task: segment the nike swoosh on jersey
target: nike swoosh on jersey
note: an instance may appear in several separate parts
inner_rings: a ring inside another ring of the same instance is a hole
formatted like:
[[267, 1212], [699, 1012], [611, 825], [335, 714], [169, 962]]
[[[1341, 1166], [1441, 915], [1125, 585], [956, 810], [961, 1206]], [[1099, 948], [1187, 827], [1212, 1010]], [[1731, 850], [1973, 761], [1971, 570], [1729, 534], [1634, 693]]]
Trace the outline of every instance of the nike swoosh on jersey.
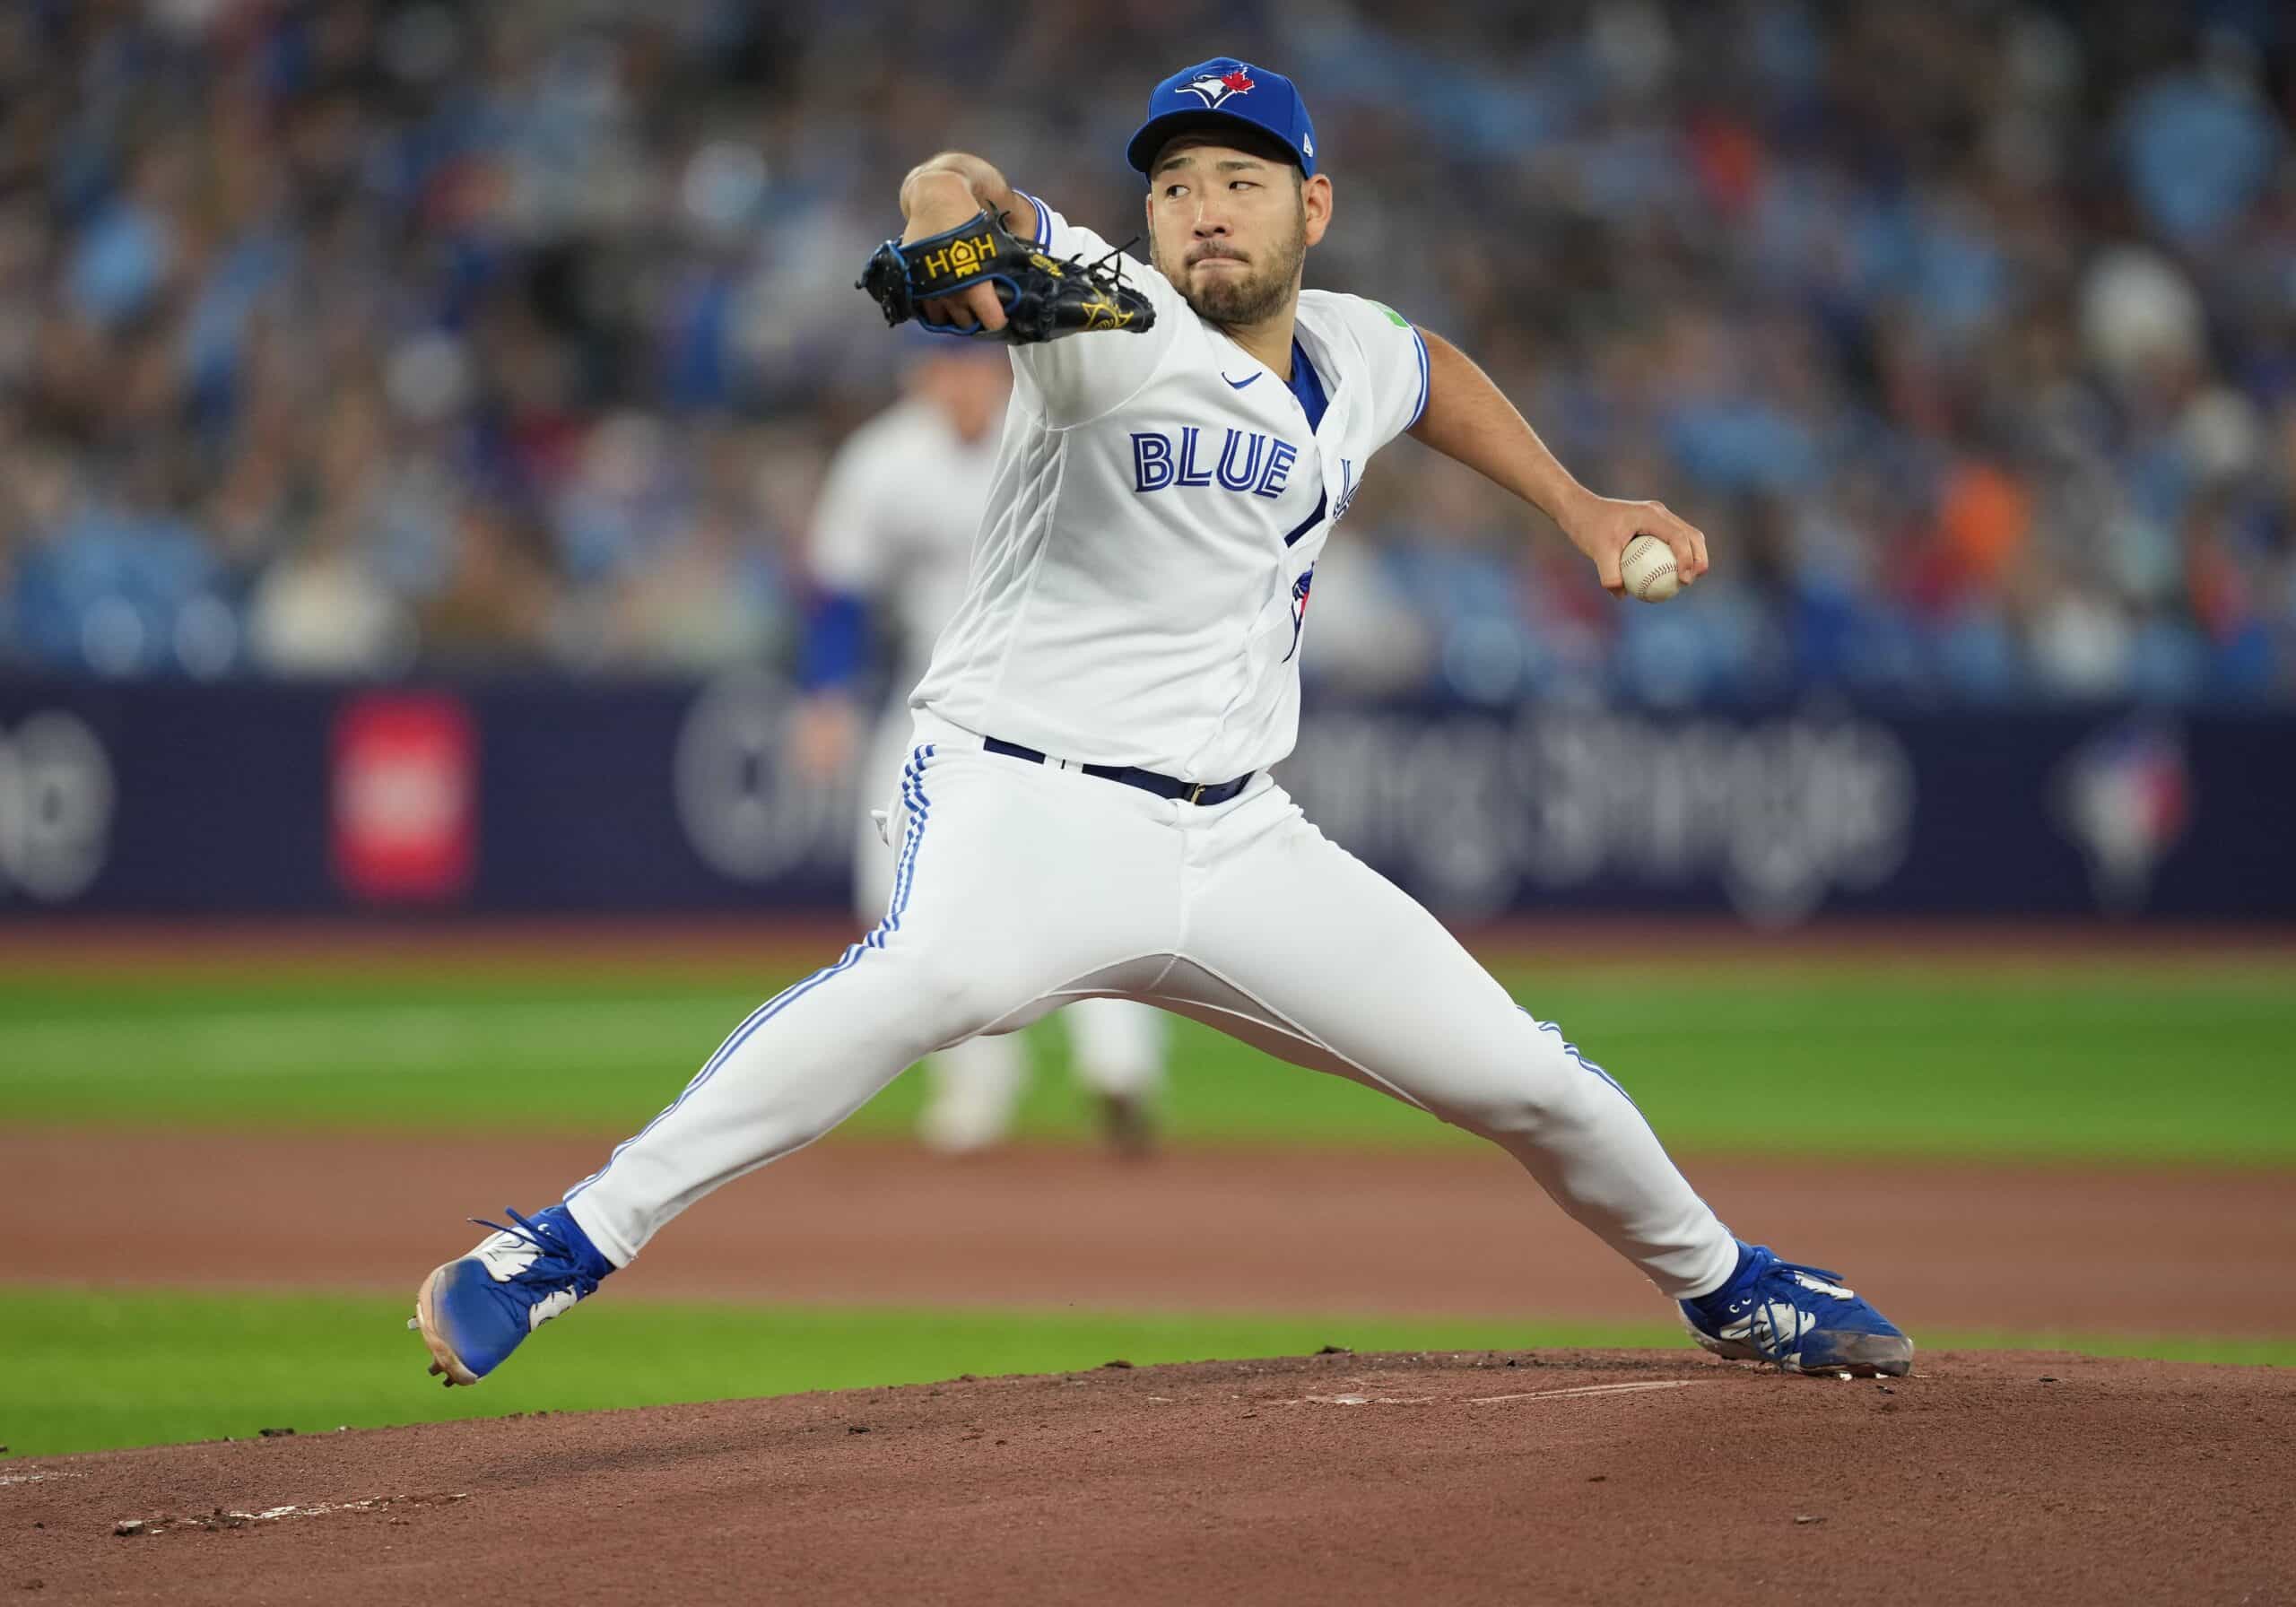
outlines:
[[1234, 388], [1239, 390], [1248, 387], [1262, 377], [1262, 373], [1255, 373], [1239, 381], [1230, 378], [1222, 370], [1221, 377]]

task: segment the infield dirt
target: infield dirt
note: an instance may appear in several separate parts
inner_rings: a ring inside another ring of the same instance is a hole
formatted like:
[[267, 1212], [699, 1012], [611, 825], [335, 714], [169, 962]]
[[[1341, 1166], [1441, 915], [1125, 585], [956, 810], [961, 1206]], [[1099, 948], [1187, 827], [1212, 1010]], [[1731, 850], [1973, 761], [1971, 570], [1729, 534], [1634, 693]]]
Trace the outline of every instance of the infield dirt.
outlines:
[[1796, 1380], [1688, 1355], [1552, 1353], [1351, 1357], [1143, 1368], [152, 1449], [10, 1464], [0, 1475], [1, 1585], [17, 1600], [436, 1602], [485, 1596], [580, 1601], [1579, 1602], [2289, 1602], [2296, 1570], [2283, 1452], [2296, 1424], [2296, 1372], [2002, 1353], [1928, 1355], [1908, 1380]]

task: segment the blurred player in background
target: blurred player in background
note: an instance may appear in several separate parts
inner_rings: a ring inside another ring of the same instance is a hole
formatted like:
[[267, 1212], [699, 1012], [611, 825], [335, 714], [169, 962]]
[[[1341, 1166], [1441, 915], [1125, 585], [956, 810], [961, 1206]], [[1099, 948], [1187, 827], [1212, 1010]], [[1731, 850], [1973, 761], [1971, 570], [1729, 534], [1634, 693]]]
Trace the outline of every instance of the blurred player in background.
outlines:
[[[861, 695], [872, 637], [898, 644], [891, 698], [875, 721], [862, 768], [863, 795], [874, 804], [893, 800], [912, 723], [906, 693], [923, 676], [935, 640], [965, 595], [972, 542], [988, 494], [1012, 377], [1002, 347], [979, 348], [916, 335], [900, 401], [854, 432], [831, 464], [811, 530], [810, 568], [820, 592], [803, 668], [808, 695], [796, 725], [797, 761], [818, 780], [842, 773], [861, 741]], [[1155, 1008], [1123, 1000], [1082, 1000], [1062, 1009], [1077, 1076], [1095, 1094], [1106, 1136], [1118, 1153], [1136, 1159], [1153, 1148], [1152, 1102], [1161, 1081], [1166, 1027]], [[977, 1037], [927, 1058], [928, 1098], [918, 1125], [923, 1142], [946, 1154], [970, 1153], [996, 1144], [1007, 1134], [1028, 1077], [1026, 1053], [1019, 1034]], [[896, 856], [881, 833], [882, 809], [860, 817], [855, 852], [856, 906], [865, 923], [874, 924], [891, 902]]]

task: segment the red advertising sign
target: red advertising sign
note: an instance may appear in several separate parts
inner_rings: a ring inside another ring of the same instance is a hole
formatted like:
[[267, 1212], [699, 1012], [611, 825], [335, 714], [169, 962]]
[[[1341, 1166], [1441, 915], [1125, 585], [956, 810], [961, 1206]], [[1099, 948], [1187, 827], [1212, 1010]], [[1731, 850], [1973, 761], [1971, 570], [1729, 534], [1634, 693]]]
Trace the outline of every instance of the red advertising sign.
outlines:
[[332, 863], [338, 882], [355, 897], [379, 902], [445, 902], [457, 900], [469, 885], [474, 863], [476, 830], [476, 742], [474, 725], [459, 699], [441, 694], [378, 693], [355, 698], [339, 710], [333, 731]]

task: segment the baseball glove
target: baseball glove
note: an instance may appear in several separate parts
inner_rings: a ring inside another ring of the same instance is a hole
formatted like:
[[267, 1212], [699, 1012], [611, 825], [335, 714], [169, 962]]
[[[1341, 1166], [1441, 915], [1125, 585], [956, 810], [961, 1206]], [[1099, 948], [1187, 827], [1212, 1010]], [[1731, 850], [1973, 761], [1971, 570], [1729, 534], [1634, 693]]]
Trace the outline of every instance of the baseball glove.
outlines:
[[[1117, 250], [1089, 265], [1076, 258], [1053, 259], [1010, 234], [986, 207], [978, 215], [959, 228], [907, 244], [887, 239], [869, 259], [857, 283], [883, 309], [889, 327], [912, 318], [933, 334], [1031, 344], [1097, 330], [1147, 331], [1155, 319], [1152, 307], [1144, 293], [1123, 282]], [[1007, 320], [1002, 330], [933, 325], [922, 319], [922, 303], [985, 281], [994, 284]]]

